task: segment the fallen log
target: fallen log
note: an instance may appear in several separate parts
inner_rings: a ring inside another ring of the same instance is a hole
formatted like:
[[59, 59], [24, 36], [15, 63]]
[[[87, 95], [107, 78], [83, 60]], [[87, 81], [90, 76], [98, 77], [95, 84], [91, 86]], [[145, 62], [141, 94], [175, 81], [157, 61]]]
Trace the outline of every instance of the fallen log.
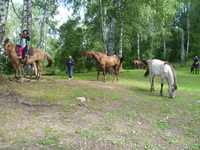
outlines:
[[[58, 75], [58, 72], [54, 71], [50, 73], [42, 73], [42, 76], [49, 76], [54, 75]], [[25, 73], [22, 75], [27, 76], [25, 75], [35, 76], [35, 74], [29, 73]]]

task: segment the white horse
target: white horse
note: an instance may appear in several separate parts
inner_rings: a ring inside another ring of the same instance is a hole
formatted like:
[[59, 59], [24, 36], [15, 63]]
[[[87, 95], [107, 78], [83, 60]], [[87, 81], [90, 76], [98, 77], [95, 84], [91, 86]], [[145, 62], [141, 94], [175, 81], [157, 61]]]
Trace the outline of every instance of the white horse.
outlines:
[[162, 92], [163, 87], [164, 83], [163, 79], [165, 78], [168, 84], [169, 89], [168, 90], [171, 99], [175, 98], [175, 91], [177, 90], [176, 77], [175, 72], [172, 66], [168, 63], [157, 59], [152, 59], [148, 64], [147, 70], [144, 75], [146, 78], [150, 73], [150, 92], [155, 91], [154, 87], [154, 83], [156, 76], [160, 76], [161, 78], [161, 87], [160, 94], [163, 95]]

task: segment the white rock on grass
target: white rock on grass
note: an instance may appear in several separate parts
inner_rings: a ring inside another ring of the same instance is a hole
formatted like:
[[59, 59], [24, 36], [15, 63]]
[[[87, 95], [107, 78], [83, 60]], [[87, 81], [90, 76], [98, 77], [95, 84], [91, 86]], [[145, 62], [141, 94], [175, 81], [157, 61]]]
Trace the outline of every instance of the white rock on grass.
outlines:
[[75, 99], [80, 99], [80, 102], [86, 102], [86, 98], [84, 97], [78, 97]]

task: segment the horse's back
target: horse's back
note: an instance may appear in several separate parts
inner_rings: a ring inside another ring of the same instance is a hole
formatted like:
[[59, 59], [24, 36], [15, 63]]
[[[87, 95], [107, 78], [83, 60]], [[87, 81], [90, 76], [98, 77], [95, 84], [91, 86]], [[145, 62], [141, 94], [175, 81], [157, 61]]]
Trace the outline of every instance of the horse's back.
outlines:
[[150, 61], [149, 64], [149, 68], [150, 72], [151, 72], [156, 75], [159, 76], [160, 76], [164, 73], [170, 68], [168, 68], [169, 66], [168, 65], [164, 65], [164, 62], [160, 60], [156, 59], [154, 59]]
[[107, 56], [106, 61], [106, 67], [112, 67], [116, 65], [120, 65], [120, 59], [118, 57], [114, 56]]

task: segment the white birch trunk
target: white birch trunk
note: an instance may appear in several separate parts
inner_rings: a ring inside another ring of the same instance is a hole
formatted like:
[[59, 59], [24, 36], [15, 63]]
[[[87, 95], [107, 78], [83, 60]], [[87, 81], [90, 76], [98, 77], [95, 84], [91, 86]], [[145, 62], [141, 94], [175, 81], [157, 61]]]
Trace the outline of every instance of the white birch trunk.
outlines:
[[150, 46], [150, 59], [152, 59], [153, 55], [153, 44], [154, 40], [152, 36], [151, 39], [150, 43], [151, 41]]
[[112, 55], [114, 54], [114, 39], [115, 33], [116, 19], [116, 8], [118, 5], [118, 0], [114, 0], [113, 3], [113, 8], [114, 6], [112, 13], [111, 13], [110, 28], [108, 43], [108, 50], [107, 55], [111, 56]]
[[40, 40], [38, 45], [37, 46], [37, 47], [39, 50], [42, 46], [44, 42], [44, 31], [46, 18], [48, 11], [49, 4], [49, 0], [46, 0], [45, 8], [44, 13], [43, 19], [40, 30]]
[[[28, 1], [27, 4], [28, 8], [27, 6], [27, 27], [29, 34], [30, 37], [32, 37], [32, 4], [32, 0], [26, 0]], [[31, 44], [32, 42], [32, 38], [31, 39]]]
[[140, 60], [140, 35], [141, 34], [137, 33], [137, 60]]
[[[187, 41], [186, 54], [186, 61], [188, 58], [189, 49], [190, 37], [190, 28], [189, 30], [190, 26], [190, 21], [189, 12], [189, 8], [187, 11]], [[188, 5], [188, 7], [189, 7], [189, 6]]]
[[181, 28], [180, 33], [181, 31], [180, 35], [181, 33], [181, 62], [184, 63], [185, 61], [185, 56], [184, 43], [184, 32]]
[[9, 4], [9, 0], [0, 0], [0, 54], [1, 52], [2, 47], [1, 46], [4, 39], [5, 29], [6, 23], [7, 15]]
[[[120, 26], [120, 32], [119, 30], [120, 34], [119, 45], [119, 57], [121, 58], [122, 57], [123, 49], [123, 31], [124, 23], [123, 18], [124, 20], [123, 15], [124, 17], [123, 10], [123, 4], [121, 4], [121, 8], [120, 19], [121, 19]], [[122, 1], [123, 3], [123, 0]]]
[[27, 11], [28, 5], [27, 0], [23, 0], [23, 6], [22, 19], [22, 24], [21, 29], [22, 31], [26, 29], [27, 29]]
[[99, 0], [100, 10], [100, 16], [101, 30], [102, 41], [104, 49], [104, 53], [107, 54], [107, 50], [106, 39], [105, 41], [106, 37], [105, 34], [106, 36], [105, 31], [105, 24], [103, 16], [103, 11], [102, 0]]

